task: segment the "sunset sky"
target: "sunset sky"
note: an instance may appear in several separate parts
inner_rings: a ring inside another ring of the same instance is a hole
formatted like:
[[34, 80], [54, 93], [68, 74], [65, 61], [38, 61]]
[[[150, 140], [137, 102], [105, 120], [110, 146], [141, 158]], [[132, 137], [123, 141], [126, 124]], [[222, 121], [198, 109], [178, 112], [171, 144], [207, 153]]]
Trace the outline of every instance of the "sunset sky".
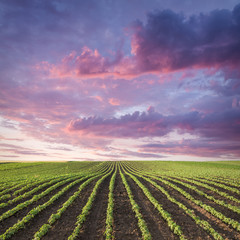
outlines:
[[107, 0], [0, 0], [0, 160], [162, 160], [233, 160], [240, 159], [240, 2], [235, 0]]

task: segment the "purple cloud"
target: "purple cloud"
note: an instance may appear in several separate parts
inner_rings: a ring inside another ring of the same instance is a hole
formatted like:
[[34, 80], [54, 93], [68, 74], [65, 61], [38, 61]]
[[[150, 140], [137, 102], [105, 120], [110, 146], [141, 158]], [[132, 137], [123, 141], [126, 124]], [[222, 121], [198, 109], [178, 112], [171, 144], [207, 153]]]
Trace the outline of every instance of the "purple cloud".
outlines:
[[88, 47], [84, 47], [77, 56], [72, 54], [63, 58], [61, 63], [50, 65], [48, 70], [53, 76], [60, 77], [66, 76], [79, 77], [101, 76], [105, 77], [114, 75], [117, 76], [132, 77], [146, 73], [157, 72], [172, 72], [178, 70], [189, 68], [209, 68], [222, 69], [227, 73], [235, 71], [239, 74], [240, 58], [238, 53], [240, 50], [240, 23], [239, 19], [240, 11], [240, 3], [232, 11], [228, 10], [214, 10], [208, 14], [202, 13], [198, 15], [185, 16], [170, 10], [154, 11], [148, 14], [147, 22], [145, 25], [139, 20], [134, 23], [131, 28], [132, 33], [131, 40], [132, 56], [127, 55], [119, 49], [112, 54], [116, 56], [112, 60], [107, 56], [102, 55], [96, 50], [92, 50]]
[[92, 135], [104, 137], [119, 138], [136, 138], [156, 136], [163, 136], [176, 129], [183, 132], [187, 132], [208, 138], [223, 139], [227, 138], [233, 140], [240, 140], [240, 109], [235, 108], [221, 112], [215, 112], [207, 114], [203, 114], [195, 111], [180, 115], [174, 115], [164, 116], [157, 112], [156, 113], [152, 107], [146, 112], [141, 113], [137, 111], [132, 114], [128, 114], [124, 115], [119, 118], [114, 117], [114, 118], [105, 119], [100, 117], [91, 117], [74, 120], [70, 122], [68, 129], [71, 133], [76, 131], [83, 135]]
[[239, 69], [240, 58], [238, 53], [240, 50], [240, 23], [239, 19], [240, 13], [240, 5], [236, 5], [233, 11], [225, 10], [215, 10], [207, 14], [193, 15], [187, 18], [182, 14], [178, 14], [170, 10], [156, 11], [148, 15], [148, 20], [145, 26], [140, 20], [136, 22], [133, 27], [132, 50], [136, 57], [138, 67], [142, 72], [161, 71], [172, 71], [189, 67], [216, 67], [229, 65]]

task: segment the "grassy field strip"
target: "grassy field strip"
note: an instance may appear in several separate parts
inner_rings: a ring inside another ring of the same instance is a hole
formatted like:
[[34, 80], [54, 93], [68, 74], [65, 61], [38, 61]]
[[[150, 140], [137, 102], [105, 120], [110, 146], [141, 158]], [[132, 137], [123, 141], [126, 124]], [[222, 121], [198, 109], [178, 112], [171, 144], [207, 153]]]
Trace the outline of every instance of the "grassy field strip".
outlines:
[[138, 205], [135, 201], [131, 190], [125, 177], [121, 170], [119, 168], [120, 175], [123, 183], [127, 192], [128, 196], [129, 197], [133, 212], [134, 212], [136, 217], [138, 221], [138, 225], [140, 230], [142, 234], [142, 239], [147, 240], [151, 240], [152, 238], [150, 233], [147, 227], [147, 225], [140, 211], [140, 209]]
[[216, 199], [215, 197], [211, 196], [200, 190], [195, 186], [192, 185], [179, 180], [168, 177], [164, 177], [165, 179], [170, 180], [174, 182], [182, 185], [190, 189], [195, 191], [196, 192], [200, 195], [205, 197], [205, 198], [210, 200], [221, 206], [223, 206], [235, 212], [240, 214], [240, 209], [236, 206], [234, 206], [230, 204], [228, 204], [221, 200]]
[[[230, 200], [235, 202], [240, 203], [240, 199], [238, 199], [232, 196], [225, 192], [223, 192], [213, 187], [199, 181], [193, 180], [195, 179], [191, 179], [184, 177], [186, 178], [181, 178], [190, 183], [192, 183], [196, 185], [201, 186], [210, 190], [217, 193], [218, 194]], [[182, 179], [178, 178], [176, 179], [180, 180]]]
[[90, 212], [93, 203], [98, 191], [98, 189], [101, 183], [112, 173], [113, 169], [113, 167], [110, 172], [106, 174], [100, 179], [99, 179], [95, 185], [91, 194], [88, 199], [87, 203], [86, 204], [83, 208], [81, 213], [77, 218], [77, 220], [75, 224], [76, 226], [73, 232], [68, 238], [68, 240], [72, 240], [77, 238], [84, 222], [85, 222], [87, 216]]
[[180, 240], [186, 240], [186, 237], [184, 236], [180, 226], [174, 221], [173, 220], [171, 216], [167, 211], [162, 208], [161, 204], [156, 200], [145, 186], [134, 176], [129, 172], [128, 172], [126, 168], [124, 168], [124, 172], [129, 176], [130, 176], [135, 183], [140, 187], [145, 195], [153, 205], [158, 211], [163, 218], [167, 223], [172, 232], [178, 236], [179, 236]]
[[9, 217], [13, 215], [17, 212], [28, 206], [34, 202], [38, 201], [40, 199], [48, 194], [55, 189], [61, 186], [66, 183], [67, 183], [76, 179], [78, 177], [74, 177], [72, 178], [66, 179], [61, 181], [50, 187], [43, 192], [37, 195], [34, 195], [31, 199], [19, 204], [15, 207], [2, 214], [0, 217], [0, 222]]
[[203, 203], [202, 201], [198, 200], [193, 197], [188, 193], [179, 187], [178, 187], [170, 182], [159, 177], [149, 176], [152, 178], [160, 181], [176, 190], [185, 197], [197, 205], [201, 207], [211, 214], [219, 219], [225, 223], [226, 223], [231, 226], [238, 231], [240, 231], [240, 224], [236, 221], [233, 219], [227, 217], [223, 214], [220, 212], [219, 212], [212, 207], [208, 205]]
[[[83, 183], [82, 183], [77, 191], [71, 196], [70, 196], [68, 200], [64, 203], [63, 204], [61, 208], [57, 210], [57, 213], [51, 215], [49, 219], [48, 218], [48, 223], [44, 224], [35, 234], [34, 236], [34, 240], [40, 240], [49, 230], [53, 225], [61, 216], [74, 201], [80, 194], [83, 189], [91, 182], [95, 179], [103, 175], [103, 172], [102, 174], [91, 177]], [[87, 176], [86, 179], [88, 178]]]
[[85, 178], [80, 178], [71, 183], [62, 189], [56, 194], [48, 201], [43, 204], [38, 206], [30, 211], [23, 219], [19, 221], [7, 230], [4, 234], [0, 235], [0, 239], [3, 240], [10, 238], [13, 235], [20, 229], [25, 227], [25, 224], [32, 220], [37, 214], [53, 203], [62, 195], [72, 187], [83, 180]]
[[109, 186], [108, 203], [106, 217], [106, 227], [105, 234], [106, 238], [104, 239], [109, 240], [114, 239], [113, 234], [112, 236], [113, 226], [113, 217], [114, 199], [114, 194], [113, 196], [114, 187], [117, 171], [117, 166], [115, 170], [115, 171], [111, 178]]
[[[211, 214], [219, 219], [225, 223], [231, 226], [238, 231], [240, 231], [240, 223], [233, 219], [227, 217], [223, 214], [212, 207], [208, 205], [203, 203], [202, 201], [198, 200], [193, 197], [188, 193], [181, 188], [170, 182], [166, 180], [165, 180], [161, 177], [157, 177], [148, 173], [145, 172], [144, 175], [160, 181], [176, 190], [180, 193], [185, 197], [197, 205], [201, 207]], [[181, 181], [180, 183], [182, 183]]]
[[200, 219], [200, 217], [196, 216], [194, 212], [190, 209], [185, 206], [185, 205], [178, 201], [174, 198], [162, 187], [155, 182], [148, 178], [140, 175], [137, 175], [137, 176], [142, 178], [149, 182], [150, 183], [164, 194], [167, 198], [167, 199], [173, 203], [178, 205], [178, 207], [184, 210], [186, 214], [190, 216], [196, 223], [198, 225], [201, 227], [211, 235], [212, 235], [214, 239], [219, 240], [224, 240], [224, 238], [217, 232], [214, 229], [207, 221]]
[[[232, 192], [236, 193], [240, 195], [240, 192], [237, 188], [233, 187], [226, 186], [225, 184], [221, 183], [214, 182], [208, 179], [199, 179], [199, 181], [206, 183], [211, 184], [218, 187], [225, 189]], [[240, 185], [237, 186], [240, 187]]]

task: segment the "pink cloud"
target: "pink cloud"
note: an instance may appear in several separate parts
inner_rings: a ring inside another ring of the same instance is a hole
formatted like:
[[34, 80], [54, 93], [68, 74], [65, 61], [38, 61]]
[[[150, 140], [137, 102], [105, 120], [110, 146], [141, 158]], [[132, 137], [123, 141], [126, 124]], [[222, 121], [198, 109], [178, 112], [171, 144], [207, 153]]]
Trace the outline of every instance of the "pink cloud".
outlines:
[[238, 4], [233, 11], [227, 10], [217, 10], [213, 11], [208, 14], [195, 15], [188, 17], [174, 12], [170, 10], [157, 11], [148, 14], [147, 23], [144, 25], [141, 21], [136, 21], [129, 29], [131, 33], [131, 55], [127, 55], [118, 49], [111, 57], [101, 55], [97, 49], [91, 49], [87, 46], [83, 47], [81, 52], [72, 52], [68, 55], [62, 58], [61, 63], [51, 64], [44, 61], [35, 68], [49, 73], [50, 77], [56, 77], [60, 78], [69, 77], [99, 77], [103, 78], [109, 76], [131, 78], [148, 73], [165, 73], [178, 71], [184, 69], [209, 69], [209, 71], [216, 71], [220, 69], [224, 70], [227, 76], [231, 72], [236, 71], [239, 77], [240, 58], [238, 53], [240, 48], [240, 38], [238, 33], [240, 28], [240, 23], [238, 17], [240, 13], [240, 8]]
[[240, 58], [238, 53], [240, 48], [240, 38], [238, 33], [240, 28], [240, 23], [238, 18], [240, 11], [238, 4], [233, 11], [227, 10], [217, 10], [213, 11], [208, 14], [194, 15], [190, 17], [186, 17], [170, 10], [157, 11], [148, 14], [147, 23], [144, 25], [141, 21], [136, 21], [131, 28], [131, 55], [125, 55], [120, 50], [116, 51], [113, 57], [104, 56], [100, 54], [98, 50], [93, 50], [86, 46], [82, 48], [81, 53], [73, 52], [62, 58], [61, 62], [54, 65], [43, 61], [42, 71], [48, 70], [51, 76], [60, 77], [67, 77], [71, 76], [80, 77], [100, 77], [113, 76], [130, 78], [147, 73], [162, 73], [178, 71], [182, 69], [193, 68], [198, 68], [215, 69], [239, 69], [240, 63]]
[[187, 132], [210, 138], [221, 139], [228, 137], [229, 140], [239, 140], [240, 127], [239, 125], [240, 113], [239, 109], [231, 109], [223, 112], [204, 114], [195, 111], [183, 114], [164, 116], [157, 112], [155, 112], [153, 108], [149, 108], [147, 112], [143, 112], [141, 113], [137, 111], [132, 114], [128, 114], [124, 115], [119, 118], [112, 118], [106, 119], [99, 117], [91, 117], [72, 120], [67, 129], [71, 132], [77, 132], [82, 135], [91, 135], [103, 137], [118, 138], [136, 138], [156, 136], [163, 136], [176, 129], [183, 132]]
[[114, 98], [110, 98], [109, 101], [110, 104], [114, 106], [119, 106], [120, 105], [120, 101], [118, 99]]

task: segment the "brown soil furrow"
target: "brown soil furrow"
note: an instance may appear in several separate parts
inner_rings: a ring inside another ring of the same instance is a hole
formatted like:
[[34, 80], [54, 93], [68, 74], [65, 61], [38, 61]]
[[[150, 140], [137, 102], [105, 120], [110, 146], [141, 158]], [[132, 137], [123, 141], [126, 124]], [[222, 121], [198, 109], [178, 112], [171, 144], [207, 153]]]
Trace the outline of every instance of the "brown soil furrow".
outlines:
[[31, 204], [17, 212], [12, 216], [0, 222], [0, 234], [4, 233], [8, 228], [14, 225], [17, 221], [22, 219], [25, 215], [27, 215], [29, 211], [30, 211], [34, 208], [46, 202], [54, 195], [63, 188], [72, 182], [72, 181], [69, 182], [64, 184], [55, 189], [45, 196], [37, 201]]
[[171, 214], [173, 219], [181, 228], [183, 232], [184, 236], [186, 236], [188, 240], [189, 239], [205, 239], [213, 239], [206, 233], [204, 229], [203, 229], [198, 225], [195, 222], [191, 217], [186, 214], [184, 210], [178, 207], [178, 205], [173, 203], [169, 200], [167, 198], [163, 193], [148, 182], [145, 180], [141, 178], [138, 179], [146, 186], [153, 196], [155, 198], [156, 198], [163, 208], [165, 210]]
[[70, 196], [76, 191], [77, 191], [82, 182], [77, 184], [71, 188], [58, 199], [51, 205], [47, 208], [41, 212], [26, 225], [25, 229], [22, 229], [15, 234], [11, 239], [18, 240], [20, 240], [33, 239], [35, 232], [37, 232], [41, 226], [47, 222], [52, 213], [55, 213], [62, 205], [65, 201], [67, 201]]
[[137, 224], [137, 220], [134, 214], [125, 188], [122, 182], [119, 172], [118, 172], [116, 176], [115, 185], [113, 195], [114, 193], [114, 206], [113, 217], [114, 221], [113, 226], [113, 231], [114, 239], [119, 240], [136, 240], [141, 239], [141, 234]]
[[169, 193], [172, 196], [177, 200], [182, 203], [190, 209], [193, 209], [196, 215], [200, 217], [202, 219], [209, 222], [209, 223], [215, 230], [216, 231], [224, 237], [224, 239], [234, 240], [235, 239], [239, 239], [240, 235], [238, 232], [231, 228], [220, 220], [212, 215], [202, 208], [187, 199], [177, 191], [170, 187], [171, 186], [166, 185], [161, 182], [157, 180], [153, 180], [161, 186], [165, 188]]
[[110, 180], [111, 176], [108, 176], [101, 184], [99, 187], [97, 194], [89, 214], [87, 217], [85, 222], [79, 234], [78, 239], [84, 240], [88, 239], [89, 240], [97, 240], [95, 239], [101, 240], [105, 239], [104, 235], [106, 218], [106, 214], [108, 201], [109, 185]]
[[133, 194], [134, 198], [136, 202], [139, 205], [140, 209], [141, 214], [142, 213], [143, 217], [147, 224], [147, 226], [150, 232], [153, 239], [154, 240], [161, 239], [165, 239], [169, 240], [174, 239], [178, 239], [178, 237], [173, 234], [169, 228], [167, 224], [156, 209], [154, 207], [151, 202], [150, 202], [142, 191], [132, 179], [128, 176], [126, 176], [128, 182]]
[[77, 220], [77, 216], [81, 213], [82, 209], [86, 203], [92, 191], [94, 186], [96, 183], [97, 179], [95, 179], [86, 186], [81, 192], [78, 198], [76, 198], [74, 202], [73, 202], [56, 222], [52, 227], [42, 239], [49, 240], [49, 239], [54, 240], [58, 240], [67, 239], [72, 233], [75, 227], [75, 224]]

